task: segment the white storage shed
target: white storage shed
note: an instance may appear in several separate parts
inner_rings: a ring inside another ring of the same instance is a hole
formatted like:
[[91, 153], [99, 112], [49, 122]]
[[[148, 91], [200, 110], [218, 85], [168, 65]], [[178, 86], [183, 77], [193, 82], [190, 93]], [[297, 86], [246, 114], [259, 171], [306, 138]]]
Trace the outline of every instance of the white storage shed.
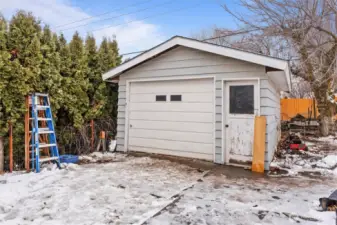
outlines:
[[276, 149], [280, 134], [280, 91], [290, 91], [291, 87], [290, 74], [288, 61], [212, 44], [179, 36], [175, 36], [167, 41], [126, 62], [103, 75], [103, 79], [109, 82], [119, 82], [118, 106], [117, 151], [134, 151], [203, 159], [222, 164], [236, 163], [245, 164], [252, 162], [254, 130], [254, 116], [259, 115], [265, 115], [267, 121], [266, 134], [265, 169], [267, 169]]

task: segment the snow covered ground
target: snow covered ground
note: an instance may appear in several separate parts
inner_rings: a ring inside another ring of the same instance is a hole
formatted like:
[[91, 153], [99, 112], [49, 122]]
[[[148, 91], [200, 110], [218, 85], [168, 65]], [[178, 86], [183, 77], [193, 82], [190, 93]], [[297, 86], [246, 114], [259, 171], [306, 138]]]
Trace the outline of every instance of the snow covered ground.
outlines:
[[[331, 176], [335, 175], [337, 178], [337, 144], [336, 140], [334, 136], [327, 136], [329, 137], [313, 138], [308, 138], [304, 142], [308, 147], [308, 151], [293, 151], [289, 153], [287, 149], [279, 150], [278, 157], [274, 157], [274, 159], [270, 166], [272, 168], [277, 168], [284, 172], [281, 173], [282, 176], [295, 176], [299, 175], [320, 176]], [[271, 173], [271, 175], [277, 174], [276, 176], [281, 175], [276, 171]]]
[[[147, 158], [127, 157], [118, 153], [113, 157], [119, 160], [104, 164], [69, 165], [63, 170], [52, 169], [43, 171], [39, 174], [31, 173], [27, 174], [17, 173], [0, 176], [0, 225], [32, 224], [36, 225], [85, 224], [91, 225], [108, 224], [156, 224], [162, 225], [171, 224], [274, 224], [301, 224], [335, 224], [335, 212], [318, 212], [318, 198], [329, 196], [337, 185], [333, 180], [326, 184], [322, 181], [305, 178], [292, 178], [272, 179], [268, 178], [252, 179], [229, 179], [222, 175], [209, 173], [209, 176], [203, 177], [204, 173], [200, 170], [165, 160]], [[153, 219], [146, 219], [154, 215]]]

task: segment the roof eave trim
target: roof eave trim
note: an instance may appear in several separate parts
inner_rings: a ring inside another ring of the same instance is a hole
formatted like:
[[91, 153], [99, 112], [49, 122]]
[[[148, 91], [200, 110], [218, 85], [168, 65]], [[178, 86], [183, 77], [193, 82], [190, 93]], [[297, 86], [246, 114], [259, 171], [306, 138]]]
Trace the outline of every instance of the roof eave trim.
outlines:
[[[111, 79], [121, 74], [126, 70], [135, 66], [145, 61], [150, 58], [155, 56], [177, 45], [178, 45], [207, 52], [241, 60], [261, 65], [266, 66], [285, 71], [287, 75], [287, 79], [289, 79], [289, 72], [288, 61], [280, 59], [272, 58], [270, 57], [242, 51], [235, 49], [228, 48], [194, 40], [176, 36], [144, 53], [125, 63], [109, 71], [103, 75], [103, 80]], [[290, 82], [290, 80], [287, 81]]]

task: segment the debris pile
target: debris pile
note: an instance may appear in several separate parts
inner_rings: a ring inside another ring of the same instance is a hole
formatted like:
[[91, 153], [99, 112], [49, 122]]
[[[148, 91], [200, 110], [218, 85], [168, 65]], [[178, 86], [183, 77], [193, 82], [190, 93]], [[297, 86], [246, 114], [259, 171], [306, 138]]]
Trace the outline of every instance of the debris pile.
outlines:
[[332, 152], [322, 151], [323, 147], [326, 148], [326, 143], [321, 142], [317, 141], [315, 143], [309, 142], [304, 141], [302, 137], [298, 134], [290, 133], [285, 135], [279, 143], [278, 148], [272, 163], [270, 165], [270, 170], [269, 174], [277, 176], [290, 176], [297, 175], [312, 176], [333, 175], [337, 175], [337, 152], [336, 150]]

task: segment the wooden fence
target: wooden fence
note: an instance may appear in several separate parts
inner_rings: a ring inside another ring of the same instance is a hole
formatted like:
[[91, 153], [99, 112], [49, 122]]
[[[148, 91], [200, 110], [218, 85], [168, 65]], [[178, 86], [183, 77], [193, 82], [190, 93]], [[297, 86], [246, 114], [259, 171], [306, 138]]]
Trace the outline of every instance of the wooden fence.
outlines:
[[284, 121], [288, 121], [292, 118], [299, 114], [304, 117], [307, 118], [311, 118], [313, 119], [318, 117], [319, 115], [316, 104], [314, 99], [281, 99], [281, 120]]

